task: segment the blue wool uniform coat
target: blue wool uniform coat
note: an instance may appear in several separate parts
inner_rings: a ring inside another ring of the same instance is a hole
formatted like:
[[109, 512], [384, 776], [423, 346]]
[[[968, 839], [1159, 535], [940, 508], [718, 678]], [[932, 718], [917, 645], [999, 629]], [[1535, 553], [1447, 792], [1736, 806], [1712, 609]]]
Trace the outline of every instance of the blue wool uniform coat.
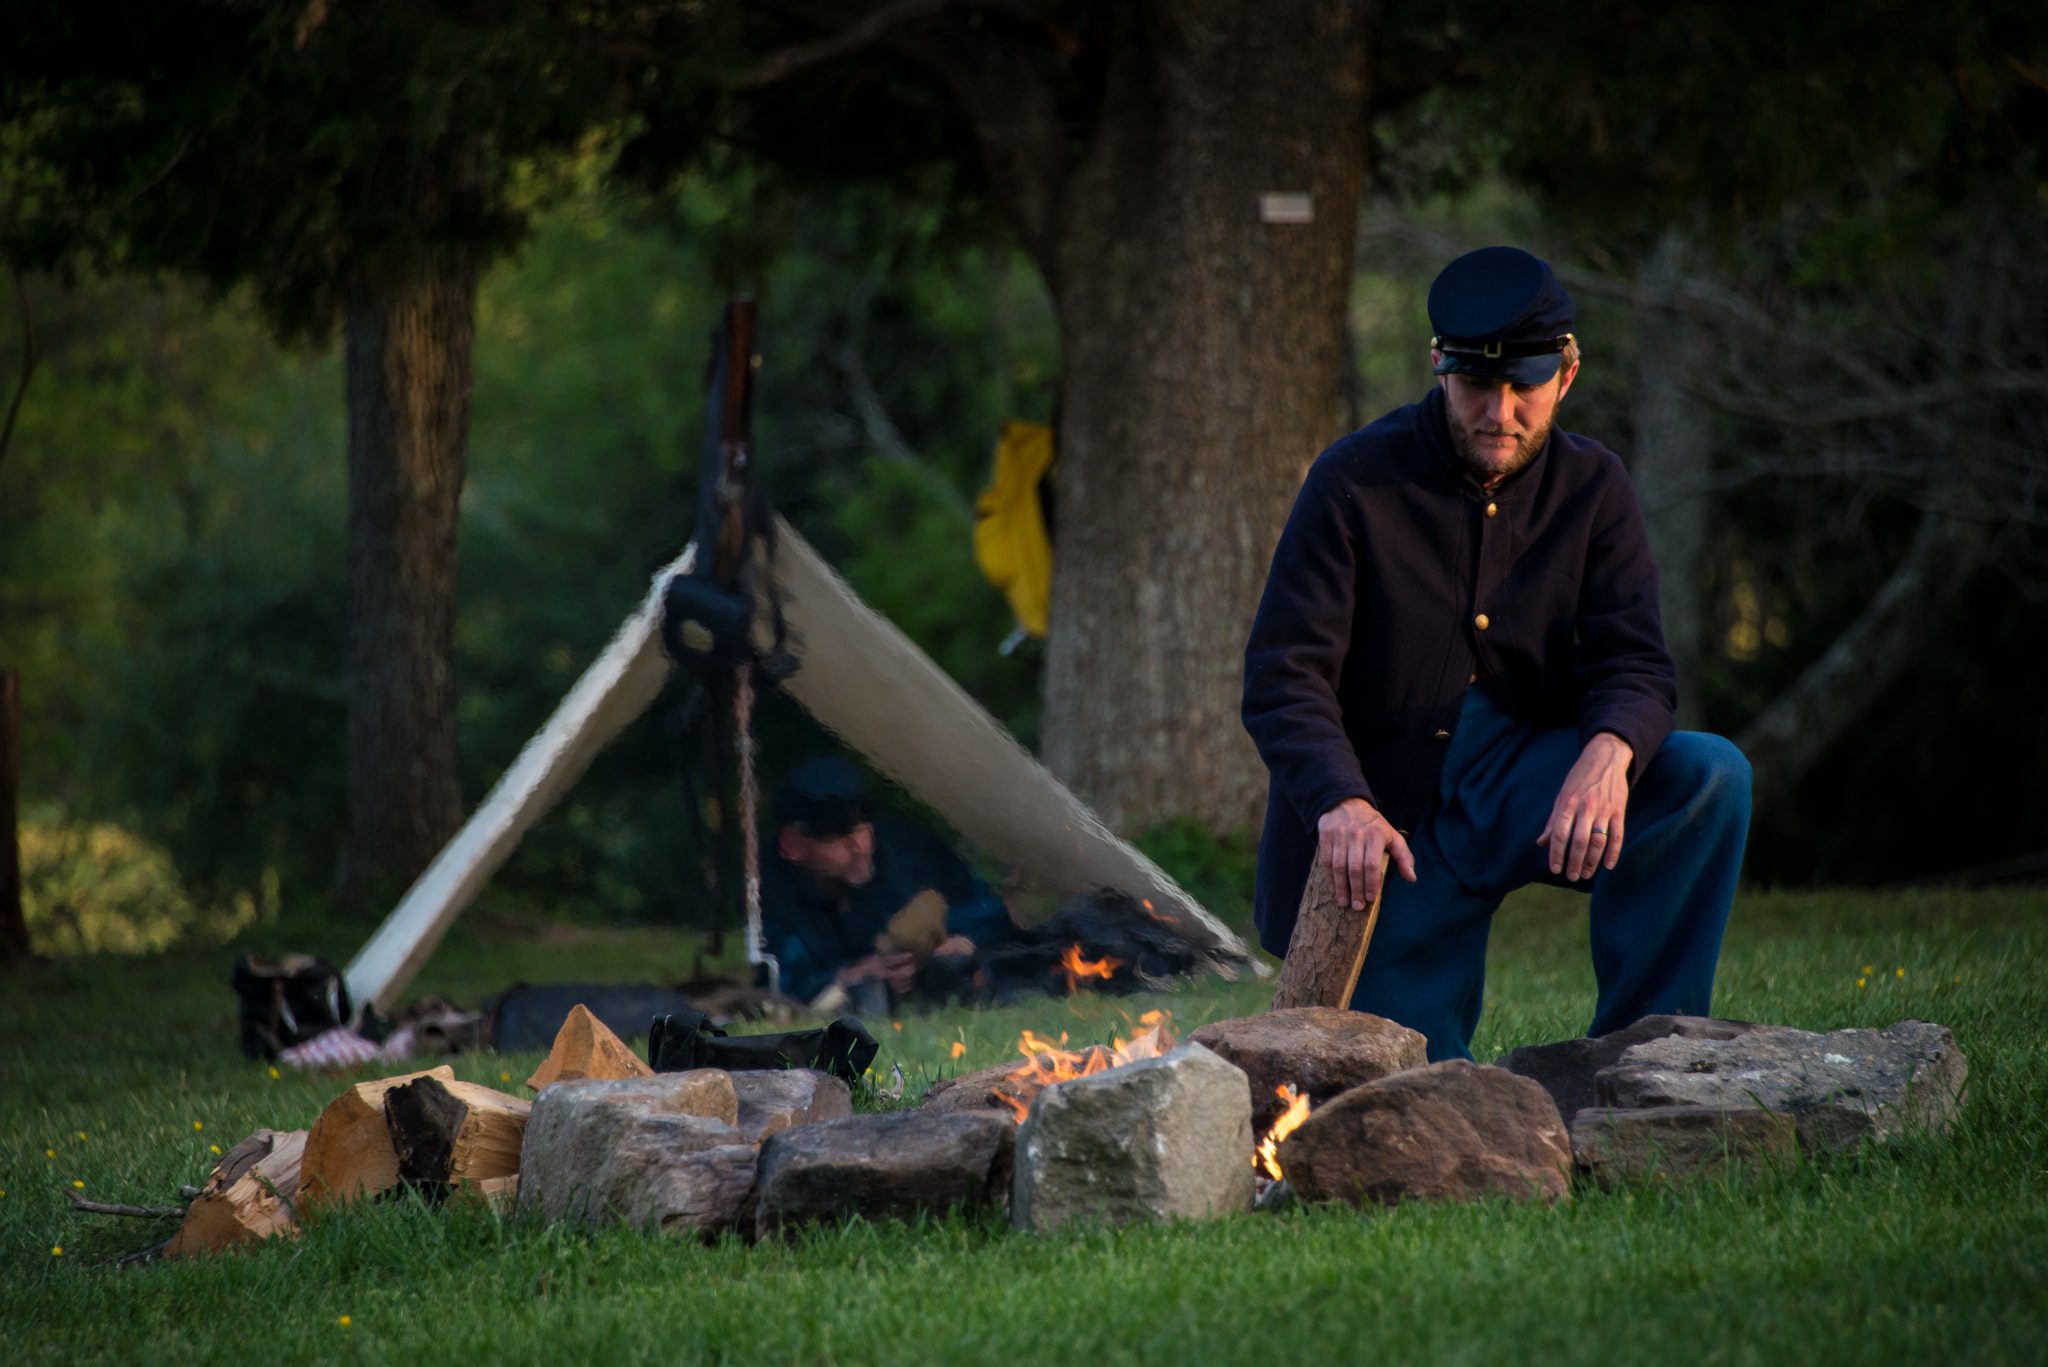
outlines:
[[1284, 953], [1315, 850], [1317, 818], [1346, 797], [1364, 797], [1403, 832], [1427, 818], [1466, 691], [1477, 674], [1515, 718], [1539, 727], [1576, 726], [1583, 740], [1608, 730], [1631, 744], [1633, 783], [1672, 729], [1676, 676], [1660, 630], [1657, 577], [1639, 504], [1618, 456], [1595, 441], [1556, 430], [1534, 461], [1490, 492], [1462, 472], [1453, 455], [1441, 389], [1398, 410], [1333, 444], [1312, 465], [1280, 539], [1246, 650], [1242, 718], [1270, 771], [1269, 803], [1260, 848], [1255, 914], [1264, 946]]

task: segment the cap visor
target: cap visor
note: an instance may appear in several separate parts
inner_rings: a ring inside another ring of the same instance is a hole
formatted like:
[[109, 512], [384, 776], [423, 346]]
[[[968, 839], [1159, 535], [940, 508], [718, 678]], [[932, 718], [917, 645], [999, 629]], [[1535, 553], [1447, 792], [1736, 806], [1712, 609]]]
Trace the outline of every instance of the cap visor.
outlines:
[[1495, 358], [1471, 353], [1445, 352], [1434, 370], [1436, 374], [1465, 374], [1503, 380], [1520, 385], [1537, 386], [1546, 383], [1559, 373], [1563, 356], [1557, 353], [1511, 358]]

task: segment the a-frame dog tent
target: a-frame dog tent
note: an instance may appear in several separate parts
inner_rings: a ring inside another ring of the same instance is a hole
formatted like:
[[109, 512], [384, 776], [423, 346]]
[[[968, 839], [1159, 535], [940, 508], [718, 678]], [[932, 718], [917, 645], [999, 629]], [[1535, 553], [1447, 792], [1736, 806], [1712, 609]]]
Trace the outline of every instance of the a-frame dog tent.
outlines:
[[[772, 572], [800, 670], [779, 685], [816, 718], [993, 857], [1015, 866], [1029, 886], [1057, 895], [1110, 886], [1139, 898], [1221, 959], [1263, 970], [1238, 939], [1145, 856], [1117, 836], [892, 624], [864, 604], [790, 526], [778, 522]], [[660, 640], [663, 588], [694, 564], [695, 544], [657, 575], [652, 590], [474, 812], [348, 966], [345, 977], [357, 1007], [389, 1012], [453, 923], [535, 823], [552, 808], [599, 752], [655, 701], [672, 668]]]

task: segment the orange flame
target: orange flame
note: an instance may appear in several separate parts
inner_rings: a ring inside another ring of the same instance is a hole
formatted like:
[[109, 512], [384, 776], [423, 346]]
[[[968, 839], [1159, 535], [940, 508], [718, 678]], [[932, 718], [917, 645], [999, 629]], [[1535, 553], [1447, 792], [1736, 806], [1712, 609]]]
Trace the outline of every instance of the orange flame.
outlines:
[[1276, 1087], [1276, 1094], [1288, 1104], [1286, 1109], [1275, 1121], [1257, 1145], [1253, 1161], [1254, 1166], [1276, 1181], [1284, 1175], [1277, 1159], [1277, 1150], [1281, 1142], [1308, 1118], [1310, 1107], [1309, 1099], [1290, 1083]]
[[1092, 1045], [1075, 1052], [1064, 1047], [1069, 1037], [1063, 1032], [1053, 1041], [1026, 1029], [1021, 1034], [1018, 1048], [1025, 1062], [1006, 1076], [1004, 1083], [996, 1088], [993, 1095], [1012, 1109], [1015, 1120], [1021, 1124], [1037, 1094], [1047, 1085], [1104, 1072], [1121, 1065], [1163, 1055], [1176, 1045], [1170, 1013], [1150, 1010], [1140, 1020], [1148, 1026], [1128, 1041], [1117, 1037], [1110, 1046]]
[[1122, 960], [1106, 956], [1099, 960], [1088, 960], [1081, 956], [1082, 945], [1077, 942], [1063, 951], [1059, 965], [1051, 971], [1065, 973], [1068, 994], [1078, 991], [1080, 982], [1085, 979], [1100, 979], [1106, 982], [1112, 978], [1115, 971], [1122, 966]]

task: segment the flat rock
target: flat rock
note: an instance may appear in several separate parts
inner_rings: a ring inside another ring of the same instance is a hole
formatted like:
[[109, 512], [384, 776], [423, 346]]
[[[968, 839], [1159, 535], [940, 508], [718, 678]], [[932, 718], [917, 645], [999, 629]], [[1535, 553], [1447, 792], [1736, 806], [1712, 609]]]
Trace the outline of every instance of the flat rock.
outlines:
[[1761, 1031], [1721, 1040], [1674, 1037], [1634, 1045], [1597, 1075], [1597, 1104], [1622, 1111], [1688, 1105], [1732, 1109], [1759, 1107], [1793, 1116], [1802, 1144], [1814, 1151], [1842, 1151], [1913, 1128], [1945, 1133], [1960, 1110], [1968, 1063], [1946, 1026], [1906, 1020], [1883, 1030], [1844, 1030], [1822, 1034], [1784, 1029]]
[[1603, 1185], [1648, 1179], [1675, 1181], [1721, 1173], [1732, 1165], [1765, 1166], [1796, 1161], [1799, 1148], [1796, 1125], [1791, 1117], [1755, 1107], [1727, 1109], [1709, 1106], [1670, 1106], [1626, 1111], [1591, 1106], [1577, 1113], [1570, 1127], [1570, 1141], [1576, 1165]]
[[736, 1125], [738, 1103], [731, 1077], [720, 1070], [695, 1070], [640, 1079], [561, 1081], [546, 1087], [534, 1101], [521, 1146], [518, 1209], [539, 1211], [546, 1219], [601, 1223], [621, 1220], [641, 1228], [715, 1230], [737, 1226], [749, 1211], [757, 1149]]
[[1209, 1023], [1195, 1030], [1190, 1037], [1246, 1072], [1255, 1119], [1263, 1127], [1282, 1106], [1275, 1093], [1282, 1084], [1291, 1083], [1317, 1105], [1351, 1089], [1427, 1063], [1425, 1038], [1420, 1033], [1379, 1016], [1340, 1008], [1312, 1006], [1278, 1010], [1251, 1017]]
[[989, 1111], [1014, 1119], [1014, 1112], [1000, 1100], [998, 1094], [1011, 1073], [1025, 1065], [1021, 1057], [952, 1078], [939, 1080], [927, 1090], [920, 1103], [921, 1110], [943, 1113]]
[[1493, 1194], [1555, 1202], [1568, 1196], [1572, 1156], [1564, 1123], [1548, 1093], [1538, 1083], [1503, 1069], [1454, 1060], [1406, 1071], [1354, 1089], [1319, 1108], [1279, 1146], [1278, 1159], [1290, 1185], [1303, 1200], [1393, 1204], [1406, 1200], [1470, 1200]]
[[846, 1117], [852, 1114], [850, 1089], [843, 1080], [818, 1070], [794, 1069], [781, 1071], [745, 1070], [730, 1074], [738, 1102], [737, 1128], [752, 1142], [761, 1142], [770, 1136], [792, 1128]]
[[1079, 1220], [1119, 1225], [1179, 1218], [1196, 1219], [1250, 1209], [1254, 1192], [1250, 1095], [1243, 1071], [1199, 1043], [1189, 1042], [1161, 1056], [1047, 1087], [1037, 1095], [1019, 1131], [1011, 1216], [1019, 1228], [1047, 1231]]
[[762, 1237], [789, 1226], [859, 1216], [869, 1219], [901, 1218], [922, 1211], [941, 1213], [952, 1208], [1000, 1205], [1007, 1199], [1017, 1127], [1007, 1115], [910, 1111], [848, 1117], [786, 1130], [771, 1136], [762, 1147], [755, 1220]]
[[1635, 1045], [1669, 1037], [1714, 1040], [1734, 1039], [1750, 1033], [1785, 1029], [1781, 1027], [1705, 1017], [1658, 1015], [1646, 1017], [1608, 1035], [1520, 1047], [1501, 1056], [1494, 1065], [1537, 1081], [1550, 1093], [1562, 1116], [1571, 1118], [1597, 1102], [1596, 1076], [1601, 1069], [1614, 1065], [1624, 1052]]

